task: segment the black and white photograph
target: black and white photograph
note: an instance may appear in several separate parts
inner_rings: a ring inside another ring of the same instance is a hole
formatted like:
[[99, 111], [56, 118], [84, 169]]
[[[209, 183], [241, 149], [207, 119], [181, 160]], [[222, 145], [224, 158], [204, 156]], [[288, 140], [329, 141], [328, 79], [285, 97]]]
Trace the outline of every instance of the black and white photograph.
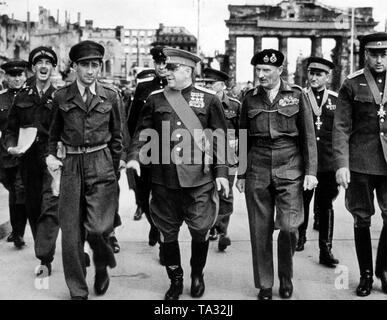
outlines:
[[129, 0], [0, 0], [0, 300], [125, 300], [152, 319], [236, 318], [244, 307], [260, 306], [257, 300], [298, 301], [384, 301], [387, 297], [387, 2], [379, 0]]

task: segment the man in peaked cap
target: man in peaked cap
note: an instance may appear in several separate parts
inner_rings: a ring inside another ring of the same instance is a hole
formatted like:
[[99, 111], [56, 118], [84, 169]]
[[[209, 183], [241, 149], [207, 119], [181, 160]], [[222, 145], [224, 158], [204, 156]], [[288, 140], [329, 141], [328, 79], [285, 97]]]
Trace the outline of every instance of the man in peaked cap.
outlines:
[[[49, 276], [51, 272], [51, 265], [54, 258], [57, 237], [59, 232], [58, 217], [58, 197], [52, 193], [51, 184], [53, 180], [44, 161], [48, 148], [48, 133], [53, 113], [52, 99], [55, 88], [51, 82], [51, 76], [57, 63], [57, 56], [51, 48], [41, 46], [30, 51], [28, 60], [34, 74], [33, 79], [22, 89], [18, 93], [15, 98], [9, 114], [6, 136], [6, 145], [10, 154], [20, 157], [20, 167], [23, 184], [25, 188], [25, 201], [28, 218], [35, 244], [35, 255], [40, 261], [40, 266], [36, 271], [36, 276]], [[37, 131], [28, 135], [33, 142], [27, 151], [20, 150], [18, 144], [19, 133], [34, 129]]]
[[[228, 139], [230, 155], [229, 160], [231, 160], [232, 155], [236, 155], [239, 128], [240, 102], [226, 94], [226, 83], [229, 79], [229, 76], [224, 72], [210, 68], [206, 68], [203, 70], [204, 80], [209, 88], [216, 92], [217, 95], [221, 101], [226, 120], [228, 132]], [[219, 234], [218, 247], [219, 251], [223, 251], [232, 243], [228, 234], [228, 226], [230, 221], [230, 217], [233, 212], [233, 194], [232, 190], [234, 183], [237, 167], [236, 158], [233, 164], [229, 163], [229, 174], [228, 178], [229, 182], [230, 192], [228, 198], [224, 197], [222, 192], [219, 192], [219, 213], [215, 224], [211, 229], [210, 236], [210, 240], [216, 240]]]
[[374, 203], [374, 192], [375, 190], [383, 220], [383, 228], [380, 235], [376, 259], [375, 274], [381, 281], [383, 292], [387, 293], [387, 173], [387, 128], [386, 119], [387, 83], [386, 79], [387, 57], [387, 32], [366, 35], [360, 40], [365, 49], [365, 68], [349, 75], [340, 88], [334, 122], [333, 135], [333, 152], [335, 164], [337, 183], [345, 188], [346, 207], [353, 216], [354, 220], [354, 232], [355, 244], [360, 273], [360, 282], [356, 291], [357, 296], [366, 296], [371, 293], [373, 281], [373, 264], [370, 228], [372, 216], [375, 212]]
[[238, 172], [237, 188], [245, 194], [249, 220], [252, 249], [255, 286], [260, 289], [257, 299], [266, 300], [272, 299], [272, 288], [274, 280], [272, 245], [272, 234], [275, 229], [279, 229], [278, 242], [278, 275], [280, 283], [279, 293], [282, 298], [291, 298], [293, 291], [293, 255], [297, 242], [298, 228], [303, 221], [303, 207], [302, 190], [312, 190], [317, 184], [316, 174], [317, 170], [317, 153], [312, 114], [308, 100], [301, 88], [294, 85], [290, 85], [280, 78], [283, 68], [284, 55], [277, 50], [269, 49], [254, 54], [251, 63], [255, 69], [259, 82], [257, 87], [247, 92], [242, 103], [240, 129], [247, 130], [247, 142], [249, 159], [246, 172]]
[[[334, 212], [332, 203], [338, 194], [338, 188], [335, 177], [335, 173], [333, 160], [332, 137], [333, 120], [337, 104], [337, 93], [332, 91], [327, 88], [331, 75], [331, 70], [335, 67], [332, 62], [319, 57], [310, 57], [307, 61], [308, 88], [304, 89], [312, 107], [318, 153], [318, 167], [317, 178], [319, 183], [315, 191], [315, 207], [318, 208], [319, 216], [319, 248], [320, 250], [319, 263], [329, 267], [335, 267], [339, 262], [331, 253], [334, 225]], [[313, 196], [314, 190], [306, 190], [304, 193], [304, 222], [299, 228], [299, 238], [296, 251], [303, 251], [306, 240], [306, 231], [308, 223], [309, 211], [310, 202]]]
[[10, 109], [17, 94], [23, 86], [26, 80], [26, 75], [27, 61], [16, 59], [3, 63], [0, 67], [4, 71], [8, 89], [6, 89], [0, 92], [0, 181], [9, 192], [8, 204], [9, 206], [10, 220], [12, 231], [6, 241], [13, 242], [16, 248], [22, 248], [25, 244], [23, 237], [27, 220], [27, 216], [25, 204], [25, 196], [24, 187], [21, 178], [20, 172], [19, 159], [9, 154], [5, 146], [5, 132], [8, 121], [8, 114]]
[[[114, 218], [118, 208], [118, 186], [119, 166], [122, 147], [122, 137], [120, 113], [121, 103], [119, 93], [111, 86], [97, 81], [102, 65], [104, 47], [94, 41], [82, 41], [71, 48], [69, 55], [76, 73], [77, 79], [69, 85], [58, 90], [53, 101], [54, 115], [50, 130], [48, 157], [45, 161], [52, 171], [61, 170], [62, 174], [59, 198], [59, 220], [62, 232], [62, 248], [65, 279], [72, 299], [88, 299], [88, 287], [86, 281], [86, 257], [83, 252], [85, 239], [93, 251], [93, 258], [95, 269], [94, 290], [97, 295], [102, 295], [107, 291], [109, 284], [109, 276], [106, 267], [115, 268], [116, 262], [113, 251], [108, 239], [113, 229]], [[57, 153], [58, 141], [64, 145], [65, 157], [60, 157]]]
[[[165, 48], [168, 86], [164, 89], [154, 91], [148, 98], [142, 110], [139, 122], [131, 144], [127, 166], [134, 169], [140, 174], [140, 161], [151, 160], [151, 179], [152, 195], [150, 203], [150, 211], [152, 219], [160, 231], [166, 269], [171, 285], [165, 296], [165, 300], [177, 300], [183, 291], [183, 271], [181, 264], [178, 236], [181, 225], [185, 221], [191, 233], [191, 296], [197, 298], [204, 294], [205, 288], [203, 271], [206, 263], [209, 243], [209, 231], [216, 219], [218, 204], [218, 190], [223, 189], [227, 198], [229, 190], [227, 165], [219, 159], [217, 151], [218, 139], [214, 139], [214, 145], [212, 151], [197, 149], [200, 142], [192, 138], [194, 130], [207, 129], [212, 132], [217, 129], [224, 135], [227, 127], [221, 103], [213, 91], [194, 86], [193, 82], [196, 65], [200, 60], [198, 56], [187, 51], [173, 48]], [[171, 159], [158, 154], [157, 161], [153, 161], [139, 152], [146, 143], [143, 136], [146, 129], [154, 129], [161, 138], [157, 143], [160, 150], [166, 149], [161, 153], [171, 155]], [[206, 155], [210, 156], [213, 164], [201, 161]], [[165, 137], [165, 127], [173, 135]]]

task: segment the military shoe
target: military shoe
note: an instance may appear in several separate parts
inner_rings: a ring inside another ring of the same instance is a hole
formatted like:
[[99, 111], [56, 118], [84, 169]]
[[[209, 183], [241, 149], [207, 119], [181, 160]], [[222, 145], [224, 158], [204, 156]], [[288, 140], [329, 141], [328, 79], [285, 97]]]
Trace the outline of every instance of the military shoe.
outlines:
[[218, 239], [218, 236], [217, 231], [215, 227], [214, 227], [210, 229], [209, 240], [214, 241]]
[[261, 288], [257, 296], [258, 300], [272, 300], [272, 288]]
[[109, 282], [110, 282], [106, 266], [102, 268], [96, 268], [95, 280], [94, 285], [94, 290], [97, 295], [101, 295], [105, 294], [109, 286]]
[[199, 275], [192, 275], [191, 278], [191, 296], [195, 298], [198, 298], [203, 296], [205, 289], [205, 285], [204, 281], [203, 274]]
[[300, 235], [296, 246], [295, 251], [302, 251], [304, 250], [304, 246], [306, 242], [306, 236]]
[[136, 221], [141, 220], [141, 219], [143, 212], [141, 208], [141, 207], [138, 206], [134, 215], [133, 219]]
[[14, 234], [12, 231], [7, 238], [6, 241], [9, 242], [14, 242]]
[[218, 250], [220, 251], [224, 251], [227, 247], [231, 245], [231, 241], [229, 237], [223, 234], [221, 234], [219, 238], [218, 246]]
[[170, 287], [166, 293], [165, 296], [164, 300], [178, 300], [183, 291], [183, 278], [178, 278], [180, 279], [175, 279], [171, 280], [171, 284]]
[[338, 259], [334, 258], [333, 253], [332, 255], [331, 251], [320, 251], [319, 262], [321, 264], [326, 266], [330, 268], [335, 268], [339, 261]]
[[23, 238], [23, 237], [16, 235], [14, 237], [13, 243], [14, 241], [14, 245], [17, 249], [21, 249], [24, 245], [25, 247], [25, 242]]
[[118, 253], [120, 252], [120, 248], [117, 238], [115, 236], [111, 236], [110, 238], [109, 236], [109, 242], [112, 248], [114, 253]]
[[291, 298], [293, 291], [293, 285], [291, 279], [286, 277], [280, 277], [280, 284], [279, 291], [280, 297], [284, 299], [288, 299]]
[[385, 270], [386, 271], [382, 271], [380, 278], [381, 281], [382, 291], [387, 294], [387, 271]]
[[356, 290], [357, 297], [358, 296], [363, 297], [367, 296], [371, 293], [373, 281], [372, 272], [368, 270], [361, 276], [360, 281], [360, 282]]

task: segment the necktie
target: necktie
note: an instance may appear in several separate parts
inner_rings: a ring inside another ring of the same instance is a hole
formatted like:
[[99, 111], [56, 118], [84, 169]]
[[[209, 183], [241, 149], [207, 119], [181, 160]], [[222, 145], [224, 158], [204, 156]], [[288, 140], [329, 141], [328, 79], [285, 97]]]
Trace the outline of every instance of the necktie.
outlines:
[[89, 87], [87, 87], [86, 86], [84, 95], [85, 97], [84, 99], [86, 107], [89, 108], [91, 102], [93, 97], [93, 94], [91, 92]]

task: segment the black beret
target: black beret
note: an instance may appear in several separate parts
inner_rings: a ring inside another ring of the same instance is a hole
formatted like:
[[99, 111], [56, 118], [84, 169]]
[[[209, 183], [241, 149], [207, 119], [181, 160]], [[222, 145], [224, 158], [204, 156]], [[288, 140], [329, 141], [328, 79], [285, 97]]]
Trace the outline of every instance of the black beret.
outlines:
[[282, 66], [284, 60], [284, 56], [280, 51], [272, 49], [266, 49], [262, 51], [255, 54], [251, 60], [251, 64], [254, 66], [258, 64], [270, 65], [275, 66], [277, 67]]
[[324, 59], [320, 57], [309, 57], [307, 60], [307, 68], [310, 69], [316, 69], [324, 71], [329, 73], [335, 66], [331, 61]]
[[210, 68], [206, 68], [203, 70], [203, 74], [206, 81], [225, 81], [229, 80], [229, 75], [224, 72], [214, 69]]
[[83, 60], [98, 59], [102, 60], [104, 55], [105, 51], [104, 47], [100, 44], [96, 42], [88, 40], [84, 40], [86, 41], [82, 41], [75, 45], [71, 47], [69, 54], [70, 60], [73, 62], [77, 62]]
[[378, 33], [374, 33], [366, 35], [361, 38], [361, 42], [364, 46], [365, 48], [370, 49], [387, 49], [387, 33], [383, 32], [376, 32]]
[[56, 64], [57, 66], [57, 56], [55, 52], [50, 48], [43, 46], [41, 46], [34, 49], [30, 52], [28, 61], [30, 66], [34, 65], [37, 61], [38, 60], [42, 58], [46, 58], [50, 59], [55, 68]]
[[1, 65], [0, 68], [4, 70], [6, 74], [11, 74], [9, 75], [17, 74], [22, 72], [26, 69], [28, 65], [27, 61], [18, 59], [13, 59], [15, 60], [11, 60]]
[[156, 76], [156, 73], [154, 69], [146, 69], [142, 71], [137, 74], [137, 79], [142, 79], [150, 77], [152, 77]]
[[163, 47], [161, 46], [156, 46], [150, 50], [150, 54], [152, 55], [153, 60], [157, 63], [165, 62], [166, 61], [166, 57], [163, 52]]

